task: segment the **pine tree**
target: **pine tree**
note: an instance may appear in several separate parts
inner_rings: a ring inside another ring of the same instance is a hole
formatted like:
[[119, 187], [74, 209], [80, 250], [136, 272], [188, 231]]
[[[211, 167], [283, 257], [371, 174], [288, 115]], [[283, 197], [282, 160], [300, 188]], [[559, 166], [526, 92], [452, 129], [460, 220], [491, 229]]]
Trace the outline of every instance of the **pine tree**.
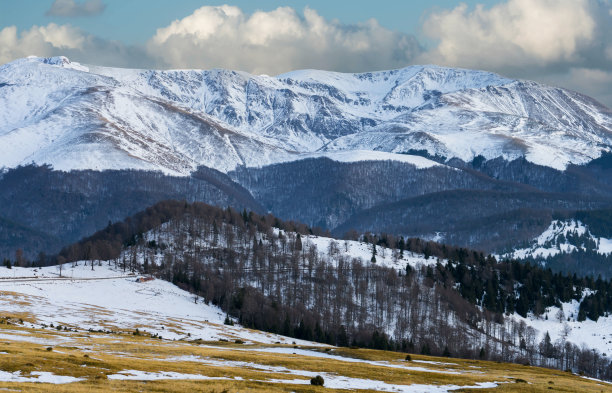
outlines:
[[345, 347], [349, 346], [349, 341], [347, 333], [345, 328], [344, 325], [341, 325], [337, 337], [337, 346]]
[[372, 246], [372, 254], [371, 261], [372, 263], [376, 263], [376, 257], [377, 253], [376, 249], [376, 245], [373, 239]]

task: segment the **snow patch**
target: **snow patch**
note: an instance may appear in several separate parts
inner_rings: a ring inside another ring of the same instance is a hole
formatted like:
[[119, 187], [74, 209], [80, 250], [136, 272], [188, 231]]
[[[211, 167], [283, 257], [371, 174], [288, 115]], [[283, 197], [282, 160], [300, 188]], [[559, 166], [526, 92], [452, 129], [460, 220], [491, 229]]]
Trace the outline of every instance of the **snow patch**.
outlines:
[[78, 378], [70, 376], [66, 376], [56, 375], [50, 372], [36, 372], [38, 371], [31, 372], [31, 376], [22, 376], [21, 371], [11, 372], [0, 370], [0, 381], [5, 382], [15, 382], [22, 383], [20, 382], [31, 383], [39, 383], [62, 384], [77, 382], [83, 380], [83, 378]]

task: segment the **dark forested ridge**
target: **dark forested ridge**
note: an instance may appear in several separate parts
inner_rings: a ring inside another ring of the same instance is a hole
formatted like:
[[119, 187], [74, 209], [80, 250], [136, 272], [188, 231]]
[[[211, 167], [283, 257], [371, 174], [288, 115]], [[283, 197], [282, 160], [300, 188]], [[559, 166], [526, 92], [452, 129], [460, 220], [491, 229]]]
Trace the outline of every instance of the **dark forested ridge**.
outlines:
[[[435, 238], [445, 243], [492, 252], [501, 252], [531, 241], [549, 226], [554, 216], [572, 217], [579, 210], [593, 225], [594, 231], [612, 234], [612, 220], [603, 220], [603, 210], [612, 207], [612, 170], [604, 157], [584, 166], [569, 166], [565, 172], [536, 165], [522, 158], [511, 161], [476, 157], [471, 163], [453, 159], [442, 166], [420, 169], [410, 164], [394, 161], [338, 162], [325, 158], [309, 159], [255, 168], [239, 167], [227, 175], [203, 167], [188, 177], [172, 177], [153, 172], [133, 171], [55, 171], [48, 167], [29, 166], [6, 171], [0, 175], [0, 257], [14, 257], [18, 248], [31, 259], [40, 252], [51, 253], [106, 226], [108, 222], [120, 220], [156, 202], [166, 199], [182, 199], [262, 212], [268, 211], [280, 218], [299, 221], [311, 226], [319, 226], [339, 236], [351, 230], [393, 233], [406, 237]], [[588, 274], [605, 273], [606, 265], [598, 258], [589, 264]], [[566, 262], [552, 266], [569, 266]]]
[[441, 235], [445, 243], [492, 251], [515, 246], [518, 242], [529, 241], [538, 235], [549, 225], [553, 215], [567, 215], [578, 210], [600, 209], [612, 206], [612, 185], [606, 179], [612, 176], [612, 171], [594, 164], [590, 166], [570, 166], [565, 172], [533, 164], [522, 158], [511, 161], [501, 159], [487, 160], [476, 158], [469, 164], [456, 159], [447, 162], [449, 166], [418, 169], [410, 164], [389, 161], [342, 163], [323, 158], [305, 160], [256, 168], [240, 168], [228, 175], [249, 190], [260, 203], [276, 215], [328, 228], [338, 236], [351, 229], [402, 234], [406, 236], [431, 237]]
[[[520, 362], [581, 371], [602, 378], [612, 378], [609, 359], [595, 351], [581, 349], [565, 341], [538, 340], [532, 328], [507, 316], [514, 313], [540, 315], [549, 307], [573, 300], [580, 302], [578, 315], [566, 316], [574, 320], [597, 319], [612, 312], [612, 281], [567, 275], [516, 261], [499, 261], [480, 252], [413, 238], [406, 239], [384, 234], [348, 234], [360, 243], [331, 239], [325, 249], [318, 249], [309, 236], [317, 231], [305, 225], [281, 220], [273, 216], [213, 207], [205, 204], [167, 201], [157, 204], [122, 222], [110, 225], [105, 229], [62, 251], [60, 261], [85, 259], [108, 260], [119, 268], [142, 271], [166, 279], [220, 307], [245, 326], [305, 339], [340, 345], [348, 345]], [[373, 250], [371, 259], [352, 257], [344, 251], [362, 243]], [[375, 258], [384, 252], [393, 254], [394, 267], [378, 264]], [[419, 255], [421, 265], [402, 262], [410, 254], [412, 258]]]
[[49, 254], [58, 252], [61, 248], [103, 228], [110, 222], [119, 221], [157, 202], [167, 199], [178, 199], [190, 201], [202, 201], [221, 206], [232, 206], [258, 211], [262, 210], [259, 204], [251, 197], [250, 193], [219, 172], [202, 167], [190, 177], [170, 177], [160, 173], [131, 170], [105, 171], [74, 171], [68, 172], [56, 171], [49, 167], [31, 165], [10, 170], [0, 175], [0, 257], [12, 259], [19, 248], [27, 258], [33, 259], [41, 252]]

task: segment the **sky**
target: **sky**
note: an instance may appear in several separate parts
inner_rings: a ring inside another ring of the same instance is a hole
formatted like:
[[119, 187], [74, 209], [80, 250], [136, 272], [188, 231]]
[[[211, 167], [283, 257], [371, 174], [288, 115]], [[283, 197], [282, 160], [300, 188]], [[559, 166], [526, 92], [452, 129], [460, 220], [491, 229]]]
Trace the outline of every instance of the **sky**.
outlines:
[[591, 96], [612, 108], [612, 2], [608, 0], [473, 0], [462, 2], [445, 0], [413, 1], [386, 0], [368, 1], [319, 0], [253, 1], [244, 0], [219, 3], [197, 0], [0, 0], [0, 64], [31, 55], [44, 56], [64, 55], [77, 62], [118, 67], [167, 69], [180, 68], [231, 68], [259, 74], [273, 75], [297, 69], [312, 68], [344, 72], [360, 72], [399, 68], [416, 64], [430, 64], [486, 70], [514, 78], [529, 79], [571, 89]]

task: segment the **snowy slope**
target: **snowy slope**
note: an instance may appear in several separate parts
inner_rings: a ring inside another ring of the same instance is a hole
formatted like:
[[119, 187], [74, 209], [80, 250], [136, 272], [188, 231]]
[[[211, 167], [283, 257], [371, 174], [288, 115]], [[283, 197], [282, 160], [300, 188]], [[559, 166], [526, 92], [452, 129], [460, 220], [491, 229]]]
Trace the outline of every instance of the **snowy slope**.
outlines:
[[544, 336], [547, 331], [554, 342], [560, 339], [564, 339], [577, 345], [595, 349], [609, 355], [612, 351], [612, 316], [602, 316], [596, 322], [589, 319], [579, 322], [577, 320], [579, 308], [579, 304], [575, 299], [570, 303], [563, 303], [561, 308], [557, 307], [549, 307], [542, 316], [538, 317], [531, 315], [524, 318], [517, 314], [510, 316], [517, 321], [522, 321], [536, 330], [538, 335], [537, 339], [541, 340]]
[[517, 249], [501, 257], [506, 258], [513, 258], [524, 259], [529, 257], [536, 258], [545, 258], [559, 254], [577, 251], [582, 251], [593, 250], [600, 254], [608, 254], [612, 253], [612, 239], [609, 239], [592, 235], [587, 226], [580, 221], [576, 220], [570, 220], [566, 221], [558, 220], [553, 220], [550, 225], [543, 233], [533, 240], [529, 247]]
[[239, 338], [262, 343], [293, 342], [297, 340], [243, 328], [239, 326], [227, 326], [223, 324], [226, 315], [217, 307], [194, 301], [194, 296], [170, 283], [162, 280], [156, 280], [140, 283], [136, 282], [137, 275], [122, 272], [109, 266], [105, 263], [90, 269], [91, 262], [80, 261], [74, 266], [66, 264], [60, 279], [58, 267], [0, 269], [0, 309], [5, 312], [24, 313], [34, 316], [38, 325], [59, 325], [83, 329], [123, 331], [132, 331], [137, 328], [148, 333], [157, 334], [167, 339], [196, 339], [211, 340]]
[[[21, 59], [0, 67], [0, 166], [11, 167], [32, 162], [53, 164], [58, 170], [135, 168], [159, 170], [172, 174], [187, 175], [200, 164], [226, 172], [240, 165], [259, 166], [331, 152], [377, 151], [391, 153], [405, 153], [411, 150], [427, 150], [429, 154], [471, 160], [474, 156], [515, 158], [522, 156], [535, 163], [562, 169], [569, 163], [583, 164], [612, 147], [612, 116], [609, 110], [591, 99], [576, 93], [531, 82], [511, 80], [488, 72], [428, 66], [412, 66], [405, 69], [358, 74], [348, 74], [311, 70], [297, 71], [273, 77], [223, 70], [132, 70], [80, 65], [62, 57]], [[367, 159], [395, 159], [399, 156], [371, 156]]]

